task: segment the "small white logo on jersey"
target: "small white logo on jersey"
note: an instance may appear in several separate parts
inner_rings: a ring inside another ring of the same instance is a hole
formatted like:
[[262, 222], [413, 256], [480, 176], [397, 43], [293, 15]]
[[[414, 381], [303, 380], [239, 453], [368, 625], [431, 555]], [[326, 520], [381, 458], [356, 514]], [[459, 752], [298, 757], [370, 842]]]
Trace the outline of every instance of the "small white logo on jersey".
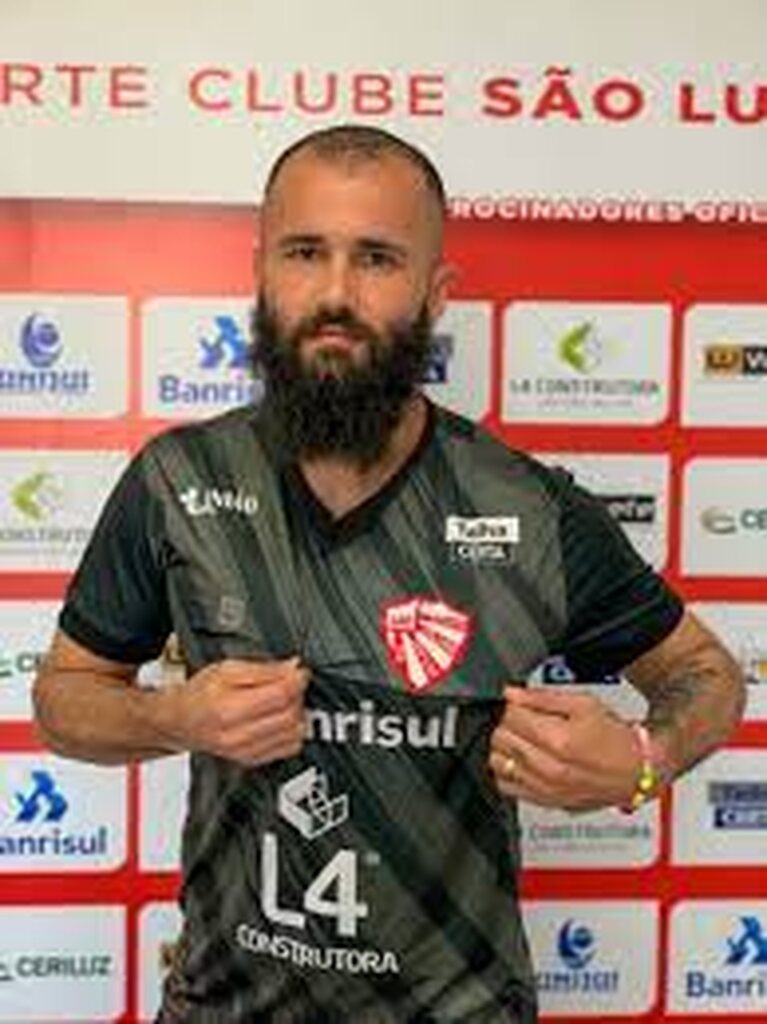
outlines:
[[195, 486], [191, 486], [177, 495], [189, 516], [196, 517], [210, 515], [217, 515], [220, 511], [229, 512], [250, 516], [257, 514], [259, 506], [258, 498], [254, 495], [245, 493], [241, 490], [206, 488], [202, 489]]
[[326, 776], [312, 766], [281, 786], [278, 793], [278, 810], [281, 817], [295, 827], [304, 838], [311, 840], [332, 830], [347, 820], [349, 816], [349, 797], [345, 794], [332, 798], [328, 797], [328, 781]]
[[497, 564], [513, 561], [513, 548], [520, 543], [520, 521], [518, 516], [465, 517], [453, 515], [445, 519], [445, 539], [449, 546], [451, 560], [476, 564]]

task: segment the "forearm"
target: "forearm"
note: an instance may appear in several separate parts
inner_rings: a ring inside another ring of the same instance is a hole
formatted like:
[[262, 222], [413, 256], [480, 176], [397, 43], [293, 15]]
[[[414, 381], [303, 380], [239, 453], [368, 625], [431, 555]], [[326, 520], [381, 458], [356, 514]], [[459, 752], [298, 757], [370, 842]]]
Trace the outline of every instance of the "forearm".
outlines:
[[[674, 778], [690, 769], [729, 737], [741, 718], [745, 701], [745, 682], [737, 663], [715, 637], [691, 616], [687, 616], [678, 629], [679, 635], [662, 654], [654, 654], [638, 660], [626, 673], [648, 700], [647, 725], [661, 755], [662, 765], [667, 775]], [[679, 648], [683, 648], [683, 656], [679, 656]]]
[[34, 700], [37, 726], [45, 745], [65, 756], [101, 764], [119, 764], [164, 756], [178, 752], [171, 740], [167, 724], [171, 713], [170, 703], [173, 698], [171, 690], [151, 690], [95, 673], [81, 670], [43, 671], [35, 683]]

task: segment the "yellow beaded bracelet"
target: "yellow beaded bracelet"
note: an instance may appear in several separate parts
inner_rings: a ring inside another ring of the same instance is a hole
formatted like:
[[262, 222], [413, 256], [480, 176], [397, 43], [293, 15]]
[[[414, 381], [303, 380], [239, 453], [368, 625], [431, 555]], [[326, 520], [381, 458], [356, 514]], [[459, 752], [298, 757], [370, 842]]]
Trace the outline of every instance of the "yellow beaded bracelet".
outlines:
[[631, 722], [630, 726], [636, 738], [640, 756], [640, 765], [634, 791], [627, 804], [621, 805], [620, 809], [627, 814], [633, 813], [657, 793], [661, 786], [663, 778], [655, 760], [650, 734], [645, 726], [638, 722]]

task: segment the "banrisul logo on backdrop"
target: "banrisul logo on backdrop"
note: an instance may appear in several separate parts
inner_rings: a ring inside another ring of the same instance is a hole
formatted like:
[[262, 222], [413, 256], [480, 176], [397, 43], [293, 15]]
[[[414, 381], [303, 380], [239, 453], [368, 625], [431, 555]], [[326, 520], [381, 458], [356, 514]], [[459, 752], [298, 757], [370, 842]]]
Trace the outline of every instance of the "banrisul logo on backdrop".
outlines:
[[604, 423], [658, 423], [667, 416], [670, 364], [671, 311], [669, 306], [641, 304], [514, 302], [506, 310], [504, 321], [503, 419], [508, 422], [529, 421]]
[[767, 305], [731, 305], [702, 304], [691, 307], [684, 316], [684, 366], [681, 409], [682, 421], [689, 424], [754, 427], [767, 425]]
[[142, 348], [143, 354], [142, 403], [145, 413], [161, 417], [186, 419], [207, 416], [225, 409], [257, 402], [263, 394], [262, 382], [254, 377], [250, 368], [249, 320], [252, 307], [252, 299], [212, 298], [162, 298], [145, 303], [142, 312]]
[[116, 298], [29, 295], [0, 297], [0, 396], [4, 412], [32, 418], [51, 415], [72, 416], [108, 416], [124, 413], [126, 405], [127, 327], [127, 302]]
[[114, 868], [123, 862], [125, 854], [125, 837], [126, 777], [124, 769], [110, 770], [68, 763], [47, 755], [1, 755], [0, 761], [0, 870], [17, 872], [103, 870]]
[[758, 1014], [753, 1019], [762, 1019], [767, 1001], [767, 904], [764, 900], [744, 901], [707, 900], [680, 904], [675, 908], [671, 918], [670, 994], [668, 1007], [671, 1012], [697, 1015], [708, 1014]]
[[[641, 901], [611, 901], [607, 903], [572, 901], [558, 903], [548, 902], [525, 905], [524, 911], [532, 946], [533, 962], [536, 966], [536, 981], [542, 1013], [548, 1015], [608, 1017], [646, 1013], [655, 1002], [655, 972], [657, 928], [657, 908], [655, 904]], [[626, 935], [631, 935], [631, 944], [626, 942]]]
[[65, 571], [74, 569], [91, 534], [94, 523], [102, 504], [126, 461], [124, 453], [105, 451], [0, 451], [0, 571]]

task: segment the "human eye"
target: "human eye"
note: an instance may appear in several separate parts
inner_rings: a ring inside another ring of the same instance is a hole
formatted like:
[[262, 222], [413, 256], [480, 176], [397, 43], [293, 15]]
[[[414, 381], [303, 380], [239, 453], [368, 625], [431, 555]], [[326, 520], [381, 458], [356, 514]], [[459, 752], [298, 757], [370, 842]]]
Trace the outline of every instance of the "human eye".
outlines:
[[389, 271], [397, 269], [401, 263], [401, 259], [395, 251], [389, 248], [382, 246], [370, 246], [361, 250], [358, 256], [358, 261], [361, 266], [365, 268], [380, 271]]
[[286, 245], [283, 249], [283, 254], [286, 259], [297, 262], [313, 262], [318, 260], [322, 255], [322, 248], [318, 242], [310, 240], [297, 240]]

